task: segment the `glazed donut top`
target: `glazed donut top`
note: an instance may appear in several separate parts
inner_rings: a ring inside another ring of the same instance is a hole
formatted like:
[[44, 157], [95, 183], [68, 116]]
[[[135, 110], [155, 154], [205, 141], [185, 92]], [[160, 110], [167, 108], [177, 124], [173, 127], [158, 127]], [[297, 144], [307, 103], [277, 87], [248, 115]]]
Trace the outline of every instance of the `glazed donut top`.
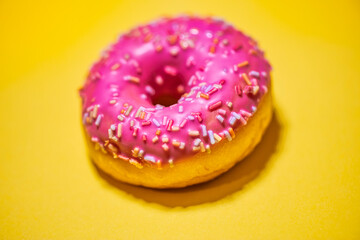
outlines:
[[267, 92], [270, 85], [269, 73], [271, 68], [255, 41], [224, 21], [214, 18], [204, 18], [184, 16], [173, 18], [163, 18], [147, 25], [137, 27], [119, 37], [118, 41], [105, 51], [102, 57], [91, 69], [84, 85], [80, 92], [83, 102], [83, 122], [86, 132], [97, 147], [117, 158], [127, 161], [140, 168], [145, 164], [161, 167], [164, 163], [172, 166], [175, 162], [199, 152], [211, 152], [212, 145], [224, 140], [231, 141], [235, 136], [236, 129], [246, 124], [248, 119], [254, 114], [263, 95]]

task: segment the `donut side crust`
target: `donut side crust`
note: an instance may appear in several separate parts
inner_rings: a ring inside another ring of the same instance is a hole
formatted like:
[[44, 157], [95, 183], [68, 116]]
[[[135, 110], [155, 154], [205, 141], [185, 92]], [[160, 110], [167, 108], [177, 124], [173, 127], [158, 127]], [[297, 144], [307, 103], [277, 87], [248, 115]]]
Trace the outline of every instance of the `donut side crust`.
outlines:
[[146, 166], [140, 169], [133, 165], [120, 159], [113, 158], [110, 154], [106, 154], [99, 150], [95, 150], [94, 143], [90, 141], [90, 137], [85, 135], [86, 140], [90, 157], [97, 167], [114, 178], [121, 181], [136, 185], [160, 189], [169, 188], [181, 188], [210, 180], [227, 171], [237, 163], [244, 159], [256, 146], [260, 141], [264, 132], [271, 121], [273, 108], [271, 90], [269, 87], [269, 91], [262, 97], [256, 112], [248, 121], [246, 125], [235, 130], [236, 137], [230, 142], [225, 139], [211, 148], [211, 153], [198, 153], [192, 156], [180, 160], [175, 163], [173, 167], [166, 165], [160, 169], [152, 167]]

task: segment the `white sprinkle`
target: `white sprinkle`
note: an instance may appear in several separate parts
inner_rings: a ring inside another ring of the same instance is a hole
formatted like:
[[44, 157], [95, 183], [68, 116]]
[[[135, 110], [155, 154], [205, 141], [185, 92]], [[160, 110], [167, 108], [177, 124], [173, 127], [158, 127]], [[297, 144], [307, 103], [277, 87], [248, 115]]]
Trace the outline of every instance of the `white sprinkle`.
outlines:
[[152, 120], [154, 124], [158, 127], [162, 126], [161, 125], [154, 117]]
[[135, 118], [138, 118], [143, 110], [144, 110], [144, 107], [140, 106], [142, 107], [139, 107], [135, 115]]
[[213, 131], [211, 130], [208, 131], [210, 142], [212, 145], [216, 143], [214, 142], [216, 142], [214, 138]]
[[155, 157], [152, 156], [147, 154], [147, 155], [144, 156], [144, 160], [149, 161], [155, 163], [156, 163], [156, 161]]
[[233, 116], [231, 116], [229, 120], [229, 124], [232, 126], [235, 124], [236, 118]]
[[251, 117], [252, 114], [244, 110], [240, 110], [240, 114], [247, 117]]
[[167, 119], [168, 119], [166, 115], [165, 117], [164, 115], [162, 124], [164, 127], [167, 123]]
[[119, 115], [117, 116], [118, 120], [123, 121], [124, 119], [125, 118], [121, 115]]
[[193, 29], [190, 29], [190, 33], [194, 35], [197, 35], [199, 32], [199, 30], [195, 28], [191, 28]]
[[199, 146], [201, 141], [202, 140], [198, 138], [193, 141], [194, 145], [195, 146]]
[[225, 130], [224, 133], [228, 141], [231, 141], [232, 139], [232, 138], [229, 132]]
[[220, 121], [218, 122], [223, 123], [224, 122], [224, 118], [220, 115], [217, 115], [216, 118]]
[[178, 109], [179, 113], [181, 113], [183, 112], [183, 106], [181, 104], [179, 107], [179, 111]]
[[115, 123], [114, 125], [113, 123], [110, 127], [112, 131], [115, 131], [116, 129]]
[[259, 77], [260, 75], [260, 73], [256, 71], [250, 71], [249, 76], [254, 77]]
[[145, 88], [145, 91], [151, 95], [153, 95], [151, 96], [155, 95], [155, 90], [149, 85], [148, 84]]
[[113, 131], [111, 129], [108, 129], [108, 135], [111, 140], [114, 136], [113, 133]]
[[142, 148], [139, 152], [138, 156], [141, 158], [143, 156], [144, 152], [144, 150]]
[[202, 124], [201, 126], [200, 124], [202, 131], [203, 138], [204, 137], [208, 136], [207, 135], [207, 131], [206, 126]]
[[227, 102], [226, 105], [231, 109], [233, 105], [233, 103], [231, 102]]
[[133, 107], [131, 104], [126, 111], [125, 114], [125, 116], [128, 116], [132, 110], [133, 108]]
[[255, 112], [256, 112], [257, 108], [254, 106], [252, 106], [252, 111]]
[[263, 77], [267, 77], [267, 73], [263, 71], [262, 73], [261, 71], [261, 74]]
[[240, 120], [241, 119], [241, 115], [240, 115], [235, 112], [231, 112], [231, 113], [236, 119]]
[[181, 142], [179, 148], [179, 149], [183, 150], [185, 147], [185, 143], [183, 142]]
[[206, 89], [205, 90], [206, 93], [210, 91], [212, 89], [212, 85], [208, 85]]
[[195, 119], [191, 114], [190, 116], [189, 114], [188, 119], [193, 121]]
[[98, 128], [100, 124], [102, 119], [102, 115], [98, 115], [96, 120], [95, 123], [95, 124]]

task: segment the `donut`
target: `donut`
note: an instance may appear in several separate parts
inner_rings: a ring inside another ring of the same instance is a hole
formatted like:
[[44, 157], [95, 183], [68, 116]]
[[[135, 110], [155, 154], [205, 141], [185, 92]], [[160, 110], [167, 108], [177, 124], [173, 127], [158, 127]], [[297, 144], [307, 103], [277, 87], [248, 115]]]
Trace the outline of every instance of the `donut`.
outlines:
[[213, 17], [177, 16], [162, 18], [150, 23], [136, 27], [120, 36], [117, 41], [103, 52], [100, 59], [91, 68], [83, 86], [79, 90], [82, 101], [82, 125], [90, 156], [97, 168], [116, 179], [127, 183], [154, 188], [178, 188], [207, 181], [225, 172], [250, 153], [259, 142], [272, 117], [271, 81], [270, 76], [271, 66], [254, 40], [223, 20]]

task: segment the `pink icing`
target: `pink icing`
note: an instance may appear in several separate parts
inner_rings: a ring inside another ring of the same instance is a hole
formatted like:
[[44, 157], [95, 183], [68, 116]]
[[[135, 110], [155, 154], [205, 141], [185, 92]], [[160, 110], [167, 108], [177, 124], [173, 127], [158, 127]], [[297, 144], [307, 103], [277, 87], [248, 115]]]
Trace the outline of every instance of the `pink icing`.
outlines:
[[[171, 165], [185, 157], [201, 152], [210, 152], [213, 145], [220, 141], [231, 141], [235, 136], [234, 131], [245, 124], [256, 111], [258, 104], [270, 85], [269, 73], [271, 68], [255, 41], [220, 19], [182, 16], [174, 18], [164, 18], [144, 26], [140, 26], [123, 35], [105, 52], [100, 60], [91, 69], [84, 86], [80, 91], [83, 102], [83, 121], [86, 133], [96, 145], [116, 158], [128, 161], [139, 167], [146, 163], [160, 166], [167, 163]], [[152, 104], [158, 102], [162, 102], [164, 98], [174, 98], [175, 103], [167, 107]]]

